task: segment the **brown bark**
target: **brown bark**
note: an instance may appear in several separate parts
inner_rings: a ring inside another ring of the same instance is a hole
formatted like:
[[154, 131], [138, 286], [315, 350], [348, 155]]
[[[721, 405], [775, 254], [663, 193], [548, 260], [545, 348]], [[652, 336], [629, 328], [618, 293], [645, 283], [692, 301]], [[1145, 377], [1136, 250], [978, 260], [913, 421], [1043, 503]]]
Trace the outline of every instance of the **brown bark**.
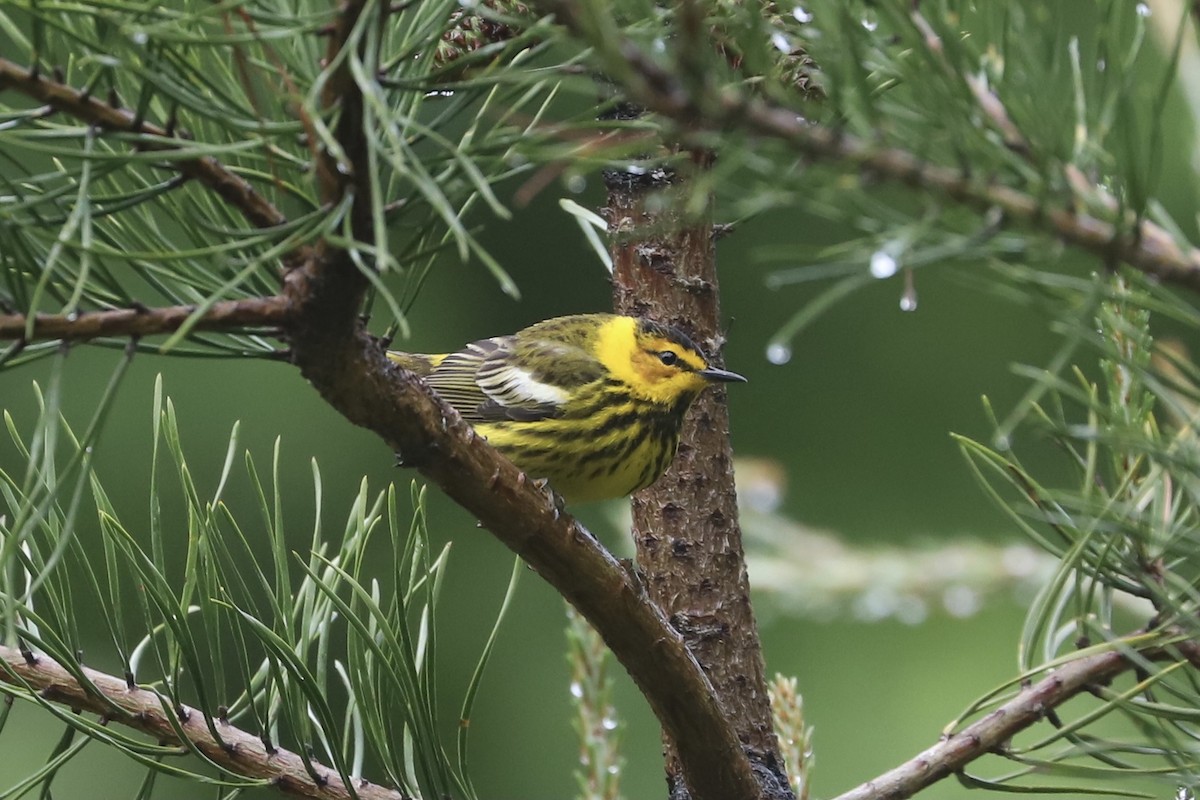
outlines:
[[[189, 156], [190, 142], [169, 128], [156, 125], [141, 118], [134, 110], [116, 107], [91, 95], [89, 91], [76, 89], [37, 71], [0, 58], [0, 91], [14, 89], [46, 105], [49, 109], [68, 114], [103, 130], [141, 134], [138, 147], [159, 152], [185, 177], [198, 181], [231, 205], [239, 209], [248, 222], [258, 228], [270, 228], [284, 224], [286, 220], [282, 213], [248, 182], [226, 168], [212, 156]], [[298, 260], [304, 253], [295, 253]]]
[[[589, 619], [640, 688], [665, 729], [690, 743], [680, 755], [690, 775], [697, 776], [698, 798], [751, 798], [755, 780], [702, 672], [681, 642], [673, 637], [658, 609], [646, 601], [643, 589], [584, 528], [561, 513], [551, 498], [478, 437], [453, 409], [431, 395], [416, 377], [390, 364], [381, 346], [367, 335], [357, 314], [368, 283], [347, 252], [325, 241], [316, 248], [317, 257], [287, 275], [284, 294], [292, 301], [295, 317], [288, 330], [295, 364], [324, 398], [350, 421], [373, 430], [397, 452], [400, 459], [421, 471], [521, 557]], [[336, 134], [345, 158], [339, 163], [330, 152], [316, 162], [322, 199], [332, 207], [345, 191], [354, 193], [350, 224], [359, 241], [371, 241], [370, 174], [360, 92], [345, 63], [330, 76], [324, 100], [339, 112]], [[330, 46], [330, 63], [334, 63], [339, 39], [348, 35], [366, 4], [345, 5]]]
[[[773, 728], [759, 637], [750, 599], [735, 493], [725, 387], [709, 388], [692, 407], [684, 427], [679, 452], [671, 468], [658, 482], [632, 499], [637, 559], [650, 595], [682, 637], [712, 683], [720, 705], [756, 770], [762, 797], [791, 797]], [[614, 305], [618, 311], [672, 324], [689, 334], [714, 362], [721, 362], [720, 310], [711, 217], [684, 221], [672, 203], [662, 212], [647, 212], [646, 196], [667, 186], [672, 176], [654, 171], [647, 176], [612, 173], [608, 177], [608, 218], [613, 239]], [[664, 736], [667, 776], [673, 797], [681, 796], [684, 783], [692, 780], [679, 761], [676, 743]]]
[[[173, 332], [185, 324], [197, 310], [197, 306], [170, 306], [153, 308], [107, 309], [68, 315], [37, 314], [30, 327], [28, 316], [21, 314], [0, 314], [0, 340], [44, 340], [81, 341], [104, 337], [143, 336]], [[246, 328], [279, 328], [287, 322], [288, 306], [283, 297], [270, 296], [216, 302], [204, 311], [193, 325], [193, 330], [233, 331]]]
[[286, 794], [320, 800], [402, 800], [402, 793], [358, 779], [349, 784], [338, 771], [288, 750], [266, 744], [263, 738], [242, 730], [224, 720], [211, 719], [196, 709], [181, 705], [172, 708], [172, 700], [158, 692], [129, 684], [120, 678], [83, 667], [76, 674], [45, 654], [31, 656], [0, 644], [0, 682], [70, 708], [74, 713], [91, 712], [152, 736], [161, 743], [182, 745], [232, 773], [266, 782]]

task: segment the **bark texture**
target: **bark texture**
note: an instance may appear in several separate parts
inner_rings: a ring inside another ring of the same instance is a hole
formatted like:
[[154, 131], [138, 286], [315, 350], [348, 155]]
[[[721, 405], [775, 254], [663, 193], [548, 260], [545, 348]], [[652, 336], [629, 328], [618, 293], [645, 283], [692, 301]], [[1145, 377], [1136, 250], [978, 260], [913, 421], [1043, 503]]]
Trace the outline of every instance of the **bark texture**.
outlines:
[[[679, 452], [672, 466], [657, 483], [632, 497], [633, 534], [648, 593], [680, 634], [708, 677], [757, 774], [762, 798], [791, 797], [773, 728], [759, 636], [751, 605], [735, 492], [725, 386], [708, 388], [692, 407], [683, 430]], [[647, 201], [679, 179], [671, 173], [653, 170], [641, 175], [607, 174], [608, 210], [614, 265], [614, 304], [617, 311], [673, 324], [691, 336], [715, 364], [721, 365], [720, 309], [711, 214], [691, 221], [681, 218], [678, 203]], [[667, 777], [672, 797], [687, 796], [675, 742], [664, 736]]]

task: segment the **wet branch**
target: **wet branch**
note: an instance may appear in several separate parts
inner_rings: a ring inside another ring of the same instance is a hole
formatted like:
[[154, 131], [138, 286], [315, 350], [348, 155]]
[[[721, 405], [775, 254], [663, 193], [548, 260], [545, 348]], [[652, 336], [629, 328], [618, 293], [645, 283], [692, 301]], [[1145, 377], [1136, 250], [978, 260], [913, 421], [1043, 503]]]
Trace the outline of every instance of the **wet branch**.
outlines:
[[[480, 519], [481, 523], [536, 570], [588, 618], [638, 684], [667, 731], [680, 742], [697, 742], [680, 754], [704, 789], [696, 799], [750, 795], [755, 788], [740, 781], [730, 765], [745, 761], [738, 740], [724, 718], [709, 683], [679, 637], [646, 596], [639, 579], [619, 564], [583, 527], [557, 509], [556, 502], [483, 441], [415, 377], [392, 366], [359, 318], [367, 281], [349, 250], [325, 242], [289, 253], [281, 296], [215, 303], [197, 327], [207, 329], [267, 325], [280, 328], [292, 345], [293, 361], [330, 404], [351, 421], [375, 432], [396, 452]], [[212, 157], [170, 157], [188, 146], [188, 140], [47, 76], [0, 58], [0, 90], [16, 90], [49, 107], [109, 131], [141, 134], [138, 147], [161, 151], [174, 169], [214, 191], [260, 228], [284, 224], [285, 217], [255, 189]], [[360, 58], [364, 34], [357, 26], [368, 3], [345, 2], [329, 35], [327, 62], [333, 68], [321, 99], [337, 122], [334, 132], [340, 152], [319, 150], [316, 165], [321, 199], [333, 207], [352, 193], [351, 226], [357, 241], [371, 241], [370, 184], [362, 98], [343, 48], [357, 34]], [[33, 324], [34, 337], [74, 339], [170, 332], [195, 310], [189, 306], [153, 309], [115, 309], [68, 316], [38, 315]], [[6, 338], [21, 340], [28, 328], [27, 316], [1, 317]], [[54, 685], [70, 686], [55, 676]]]
[[[143, 336], [173, 332], [181, 327], [196, 311], [196, 305], [162, 307], [142, 307], [85, 312], [68, 315], [36, 314], [30, 326], [29, 316], [21, 314], [0, 315], [0, 340], [34, 341], [41, 340], [83, 341], [103, 337]], [[235, 331], [241, 329], [279, 329], [288, 321], [289, 303], [282, 295], [216, 302], [195, 321], [194, 328], [200, 330]]]
[[[51, 110], [64, 113], [106, 131], [139, 134], [138, 148], [162, 152], [173, 168], [186, 177], [201, 183], [239, 211], [249, 223], [258, 228], [269, 228], [286, 224], [286, 217], [248, 182], [231, 171], [216, 158], [209, 156], [188, 157], [182, 156], [171, 157], [173, 150], [186, 153], [192, 142], [170, 130], [138, 117], [134, 110], [122, 108], [96, 98], [86, 91], [78, 90], [40, 72], [0, 57], [0, 91], [10, 90], [19, 92], [45, 105]], [[306, 248], [302, 247], [285, 257], [286, 262], [305, 258]]]
[[[286, 275], [284, 292], [297, 312], [286, 328], [296, 364], [325, 400], [352, 422], [373, 431], [389, 445], [404, 465], [415, 467], [523, 559], [588, 619], [635, 681], [669, 735], [684, 744], [680, 756], [697, 789], [694, 800], [754, 797], [757, 789], [736, 735], [724, 716], [710, 684], [676, 632], [648, 598], [638, 576], [625, 569], [587, 530], [559, 509], [558, 501], [478, 437], [456, 412], [430, 392], [418, 378], [389, 363], [380, 344], [363, 328], [358, 314], [368, 285], [351, 251], [325, 241], [316, 248], [315, 256]], [[317, 179], [322, 201], [335, 208], [351, 194], [350, 226], [357, 241], [372, 241], [368, 152], [362, 91], [353, 75], [351, 58], [364, 58], [373, 28], [361, 15], [386, 11], [362, 2], [347, 2], [332, 33], [327, 63], [332, 65], [323, 98], [328, 116], [336, 119], [337, 153], [327, 150], [317, 162]], [[373, 74], [370, 63], [361, 74]]]
[[[1128, 215], [1116, 223], [1087, 213], [1070, 204], [1055, 205], [1011, 186], [955, 168], [932, 164], [908, 151], [875, 143], [807, 120], [795, 109], [784, 107], [736, 89], [715, 87], [711, 81], [691, 80], [668, 69], [631, 40], [613, 31], [595, 31], [585, 4], [574, 0], [546, 0], [540, 5], [557, 13], [558, 20], [586, 40], [604, 34], [603, 51], [620, 64], [609, 75], [620, 82], [631, 101], [679, 123], [684, 141], [696, 133], [716, 134], [736, 128], [778, 141], [810, 159], [840, 163], [867, 175], [909, 185], [977, 209], [999, 208], [1008, 220], [1051, 233], [1067, 242], [1102, 257], [1106, 263], [1123, 263], [1167, 282], [1200, 292], [1200, 249], [1178, 243], [1162, 226]], [[1067, 172], [1074, 199], [1105, 204], [1106, 193], [1092, 184], [1082, 185]]]
[[[351, 792], [336, 771], [309, 759], [309, 767], [301, 756], [288, 750], [266, 745], [262, 738], [242, 730], [226, 721], [215, 719], [210, 724], [219, 732], [219, 742], [212, 734], [209, 722], [199, 710], [181, 705], [153, 690], [130, 685], [123, 679], [84, 667], [79, 668], [91, 686], [82, 685], [73, 673], [45, 654], [27, 655], [16, 649], [0, 645], [0, 692], [39, 701], [29, 695], [67, 707], [76, 713], [90, 712], [146, 734], [167, 745], [183, 745], [177, 733], [182, 732], [188, 740], [187, 747], [180, 746], [179, 756], [193, 749], [230, 773], [264, 781], [290, 795], [321, 800], [400, 800], [404, 797], [400, 792], [363, 781], [356, 781]], [[308, 770], [313, 767], [321, 780], [315, 780]]]
[[959, 772], [973, 761], [988, 753], [1001, 751], [1012, 737], [1046, 718], [1047, 713], [1074, 697], [1106, 684], [1121, 674], [1139, 666], [1139, 660], [1186, 660], [1195, 668], [1200, 668], [1200, 645], [1189, 639], [1167, 648], [1157, 642], [1132, 653], [1128, 650], [1111, 650], [1077, 658], [1049, 671], [1045, 678], [1020, 690], [1017, 695], [979, 720], [952, 734], [903, 764], [839, 796], [833, 800], [903, 800], [934, 783]]

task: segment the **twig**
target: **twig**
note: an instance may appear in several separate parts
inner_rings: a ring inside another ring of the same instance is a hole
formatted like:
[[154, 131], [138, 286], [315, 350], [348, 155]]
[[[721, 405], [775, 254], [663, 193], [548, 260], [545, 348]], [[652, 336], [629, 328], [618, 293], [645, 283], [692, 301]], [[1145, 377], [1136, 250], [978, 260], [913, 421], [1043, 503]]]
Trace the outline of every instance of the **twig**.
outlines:
[[[1002, 102], [989, 88], [980, 76], [973, 74], [961, 74], [957, 76], [966, 84], [976, 101], [980, 109], [1002, 135], [1006, 146], [1027, 157], [1030, 153], [1030, 147], [1027, 139], [1011, 118]], [[915, 26], [921, 33], [929, 50], [937, 55], [944, 69], [951, 74], [956, 74], [946, 57], [941, 39], [932, 26], [920, 11], [915, 3], [910, 15]]]
[[927, 163], [911, 153], [897, 148], [880, 148], [857, 138], [799, 120], [795, 113], [755, 100], [724, 99], [722, 106], [730, 123], [740, 117], [749, 128], [783, 141], [812, 157], [837, 160], [856, 165], [865, 171], [945, 195], [975, 208], [1000, 208], [1008, 218], [1051, 231], [1068, 242], [1106, 258], [1114, 258], [1148, 274], [1200, 292], [1200, 248], [1181, 248], [1163, 228], [1144, 219], [1123, 232], [1114, 224], [1068, 207], [1054, 207], [1017, 189], [999, 183], [976, 180], [960, 170]]
[[[1093, 686], [1105, 684], [1123, 672], [1137, 668], [1139, 663], [1125, 650], [1111, 650], [1072, 660], [1053, 670], [1042, 680], [1021, 690], [1014, 698], [962, 730], [946, 736], [939, 742], [898, 767], [839, 796], [833, 800], [902, 800], [940, 780], [957, 772], [982, 755], [998, 750], [1015, 735], [1045, 718], [1048, 712]], [[1197, 643], [1185, 640], [1168, 649], [1159, 644], [1137, 651], [1138, 657], [1149, 660], [1183, 657], [1195, 668], [1198, 664]]]
[[[88, 312], [71, 315], [39, 314], [35, 316], [32, 337], [26, 337], [28, 316], [20, 314], [0, 315], [0, 340], [51, 339], [79, 341], [101, 337], [154, 335], [176, 331], [196, 311], [196, 306], [169, 306], [169, 307], [118, 309]], [[289, 301], [283, 295], [228, 301], [214, 303], [195, 324], [195, 329], [229, 331], [241, 328], [280, 328], [288, 321]]]
[[81, 671], [99, 694], [81, 685], [74, 675], [50, 657], [40, 654], [30, 659], [16, 649], [0, 645], [0, 684], [7, 684], [12, 690], [0, 686], [0, 691], [20, 696], [35, 693], [45, 700], [61, 704], [79, 712], [92, 712], [147, 734], [162, 742], [180, 744], [176, 728], [185, 734], [191, 747], [198, 749], [210, 760], [233, 774], [267, 781], [286, 794], [321, 800], [348, 800], [356, 796], [362, 800], [402, 800], [403, 794], [365, 781], [356, 782], [352, 793], [333, 769], [315, 764], [322, 780], [314, 781], [299, 754], [276, 747], [268, 751], [262, 739], [217, 718], [210, 722], [220, 733], [220, 742], [215, 739], [202, 712], [184, 705], [177, 706], [175, 720], [168, 719], [165, 709], [173, 707], [174, 702], [152, 690], [128, 685], [124, 679], [84, 667]]
[[[338, 115], [334, 133], [341, 152], [325, 147], [318, 150], [315, 164], [321, 200], [330, 205], [336, 204], [349, 192], [354, 196], [351, 214], [352, 232], [361, 240], [372, 226], [370, 182], [373, 178], [368, 161], [369, 145], [364, 127], [364, 99], [350, 64], [350, 58], [360, 57], [367, 37], [373, 35], [373, 27], [359, 33], [358, 54], [351, 53], [347, 44], [368, 5], [360, 0], [350, 0], [341, 4], [340, 11], [331, 31], [327, 50], [326, 63], [334, 66], [323, 86], [321, 101], [327, 112]], [[330, 248], [326, 242], [323, 248], [325, 265], [329, 265], [334, 255], [344, 260], [348, 253], [343, 249]]]
[[[628, 38], [620, 37], [603, 49], [620, 54], [622, 69], [613, 72], [621, 77], [631, 101], [680, 123], [686, 139], [693, 132], [719, 133], [737, 127], [781, 142], [810, 158], [840, 162], [864, 172], [946, 196], [973, 208], [999, 208], [1010, 219], [1054, 233], [1065, 241], [1108, 259], [1119, 261], [1163, 280], [1200, 292], [1200, 249], [1179, 245], [1164, 228], [1145, 220], [1128, 219], [1125, 228], [1068, 207], [1056, 207], [1015, 188], [988, 180], [978, 179], [958, 169], [932, 164], [903, 149], [878, 146], [865, 140], [808, 121], [796, 111], [731, 88], [717, 89], [706, 83], [700, 95]], [[556, 12], [560, 21], [582, 35], [588, 33], [583, 9], [573, 0], [545, 0], [543, 6]]]
[[[136, 133], [142, 135], [137, 146], [149, 150], [168, 152], [189, 147], [188, 140], [176, 136], [172, 131], [141, 119], [131, 110], [116, 107], [79, 90], [0, 57], [0, 91], [15, 90], [54, 109], [108, 131]], [[269, 228], [286, 224], [287, 218], [248, 182], [232, 172], [213, 156], [171, 159], [173, 169], [207, 187], [240, 212], [256, 228]], [[283, 257], [286, 262], [295, 263], [306, 259], [308, 246], [302, 246]]]
[[575, 714], [573, 725], [580, 740], [579, 765], [575, 771], [581, 800], [617, 800], [621, 797], [620, 784], [623, 760], [620, 754], [620, 731], [616, 711], [612, 704], [613, 677], [610, 673], [610, 652], [596, 632], [577, 610], [567, 605], [567, 659], [570, 670], [570, 695]]

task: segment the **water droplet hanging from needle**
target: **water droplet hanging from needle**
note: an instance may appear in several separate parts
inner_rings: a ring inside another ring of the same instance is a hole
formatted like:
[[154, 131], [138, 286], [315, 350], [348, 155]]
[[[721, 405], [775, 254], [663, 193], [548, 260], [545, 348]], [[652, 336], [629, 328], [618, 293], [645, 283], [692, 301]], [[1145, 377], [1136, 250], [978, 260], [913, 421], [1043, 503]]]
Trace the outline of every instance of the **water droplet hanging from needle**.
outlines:
[[771, 342], [766, 349], [766, 356], [769, 362], [775, 365], [783, 365], [789, 362], [792, 356], [792, 350], [790, 346], [783, 342]]
[[905, 268], [905, 288], [900, 300], [900, 307], [902, 311], [911, 312], [917, 310], [917, 293], [915, 289], [915, 283], [912, 268]]

